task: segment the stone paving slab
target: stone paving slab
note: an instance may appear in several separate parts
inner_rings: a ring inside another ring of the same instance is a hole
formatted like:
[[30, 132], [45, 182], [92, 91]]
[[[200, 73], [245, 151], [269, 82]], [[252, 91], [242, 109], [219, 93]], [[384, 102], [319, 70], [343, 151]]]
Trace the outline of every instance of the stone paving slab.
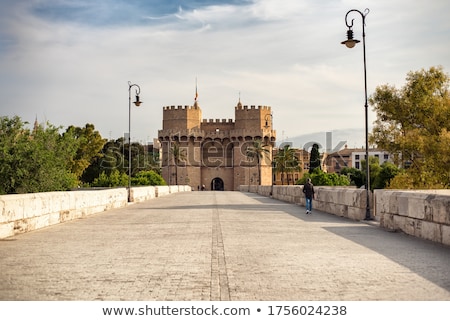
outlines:
[[306, 215], [304, 207], [248, 193], [234, 192], [197, 191], [173, 194], [94, 215], [87, 218], [0, 240], [0, 300], [153, 300], [164, 301], [237, 300], [241, 301], [314, 300], [450, 300], [450, 248], [402, 234], [389, 232], [364, 222], [356, 222], [313, 210], [313, 215]]

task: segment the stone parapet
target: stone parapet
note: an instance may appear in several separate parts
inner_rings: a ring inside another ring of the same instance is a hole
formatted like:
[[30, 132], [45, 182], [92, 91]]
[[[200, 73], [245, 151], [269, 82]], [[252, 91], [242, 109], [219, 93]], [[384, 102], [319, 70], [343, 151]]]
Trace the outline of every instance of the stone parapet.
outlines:
[[119, 189], [91, 190], [85, 190], [66, 192], [53, 192], [26, 194], [4, 195], [0, 196], [0, 238], [6, 237], [21, 233], [72, 220], [85, 217], [91, 214], [114, 208], [126, 206], [128, 196], [126, 188]]
[[391, 190], [375, 190], [374, 196], [375, 202], [375, 215], [380, 222], [380, 226], [390, 230], [399, 230], [407, 234], [447, 245], [450, 245], [450, 190], [413, 190], [409, 191]]
[[[366, 208], [366, 191], [363, 189], [340, 187], [320, 187], [315, 187], [315, 198], [313, 202], [313, 208], [325, 212], [355, 220], [361, 220], [365, 218]], [[240, 190], [259, 194], [281, 200], [287, 202], [305, 206], [306, 202], [303, 190], [303, 185], [279, 185], [269, 186], [245, 185], [240, 187]]]
[[156, 198], [156, 187], [154, 186], [143, 186], [141, 187], [132, 187], [130, 190], [130, 202], [140, 202], [155, 198]]
[[[83, 218], [89, 215], [115, 208], [124, 207], [128, 205], [128, 192], [126, 188], [116, 188], [112, 189], [99, 189], [71, 191], [6, 195], [0, 195], [0, 238], [3, 238], [57, 224], [76, 219]], [[140, 202], [171, 193], [191, 191], [190, 186], [148, 186], [146, 187], [132, 187], [130, 191], [130, 202]]]
[[156, 197], [159, 197], [170, 194], [170, 187], [168, 186], [156, 186]]

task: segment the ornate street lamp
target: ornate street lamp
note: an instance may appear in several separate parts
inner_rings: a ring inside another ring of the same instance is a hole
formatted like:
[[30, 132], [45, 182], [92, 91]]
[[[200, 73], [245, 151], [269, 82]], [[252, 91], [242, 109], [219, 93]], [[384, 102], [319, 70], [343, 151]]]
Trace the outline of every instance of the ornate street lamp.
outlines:
[[348, 22], [348, 15], [353, 12], [359, 13], [362, 19], [363, 54], [364, 72], [365, 105], [364, 103], [365, 111], [365, 143], [366, 165], [366, 182], [365, 186], [366, 192], [366, 207], [365, 220], [371, 220], [370, 209], [370, 198], [369, 194], [370, 190], [370, 180], [369, 157], [368, 128], [368, 106], [367, 83], [366, 60], [365, 37], [365, 18], [369, 12], [369, 9], [365, 8], [364, 13], [360, 11], [355, 9], [349, 10], [345, 16], [345, 23], [348, 28], [347, 33], [347, 40], [340, 42], [345, 45], [349, 48], [353, 48], [356, 44], [360, 42], [359, 40], [353, 39], [353, 32], [352, 28], [354, 19]]
[[128, 162], [129, 160], [128, 167], [128, 200], [130, 203], [131, 199], [131, 91], [132, 87], [136, 87], [135, 92], [135, 96], [136, 100], [133, 102], [137, 108], [141, 105], [142, 101], [139, 100], [140, 89], [139, 85], [135, 84], [133, 84], [129, 81], [128, 83], [129, 89], [128, 88], [129, 94], [129, 114], [128, 129], [129, 141]]

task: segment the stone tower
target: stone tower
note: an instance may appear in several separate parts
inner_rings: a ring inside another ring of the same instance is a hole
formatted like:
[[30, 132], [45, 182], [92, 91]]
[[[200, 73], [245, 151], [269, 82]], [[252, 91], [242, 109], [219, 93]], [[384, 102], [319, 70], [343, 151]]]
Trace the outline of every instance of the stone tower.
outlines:
[[[168, 106], [163, 108], [163, 128], [157, 132], [162, 148], [161, 157], [163, 177], [169, 185], [190, 185], [194, 190], [204, 185], [207, 190], [238, 190], [240, 185], [271, 185], [272, 181], [272, 152], [276, 139], [276, 133], [272, 127], [272, 118], [271, 107], [265, 106], [243, 106], [240, 101], [235, 107], [235, 122], [231, 119], [202, 119], [201, 109], [196, 100], [193, 106]], [[268, 151], [267, 156], [263, 157], [259, 169], [256, 161], [248, 158], [245, 151], [255, 141], [261, 141]], [[261, 183], [259, 179], [259, 171], [261, 175]]]

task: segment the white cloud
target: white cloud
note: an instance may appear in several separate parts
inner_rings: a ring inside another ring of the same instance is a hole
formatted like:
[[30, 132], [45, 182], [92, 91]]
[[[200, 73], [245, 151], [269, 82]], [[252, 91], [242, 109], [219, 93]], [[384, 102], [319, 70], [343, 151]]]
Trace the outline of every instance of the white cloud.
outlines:
[[[3, 40], [0, 44], [0, 115], [17, 114], [32, 123], [36, 114], [41, 122], [45, 118], [55, 125], [83, 125], [88, 122], [93, 123], [105, 137], [117, 138], [128, 129], [128, 81], [140, 84], [143, 106], [132, 110], [132, 137], [138, 140], [151, 140], [162, 126], [162, 107], [166, 105], [185, 105], [193, 103], [196, 77], [198, 78], [199, 100], [205, 118], [234, 118], [234, 108], [240, 93], [243, 103], [249, 105], [272, 105], [274, 122], [281, 141], [281, 132], [290, 137], [313, 132], [364, 126], [362, 45], [350, 50], [340, 44], [345, 35], [344, 13], [355, 7], [363, 11], [367, 4], [371, 10], [366, 20], [369, 93], [378, 85], [388, 83], [402, 86], [407, 72], [440, 64], [448, 72], [450, 68], [449, 47], [450, 29], [446, 14], [450, 6], [446, 1], [389, 2], [349, 1], [289, 1], [261, 0], [238, 6], [229, 4], [178, 10], [170, 14], [154, 15], [150, 12], [140, 12], [140, 17], [147, 18], [148, 23], [125, 23], [98, 25], [85, 23], [79, 18], [72, 21], [44, 19], [33, 14], [28, 6], [14, 4], [3, 10], [0, 24]], [[361, 38], [361, 20], [355, 16], [354, 35]], [[126, 12], [137, 12], [137, 8], [125, 7]], [[107, 17], [107, 8], [101, 8], [102, 15]]]

